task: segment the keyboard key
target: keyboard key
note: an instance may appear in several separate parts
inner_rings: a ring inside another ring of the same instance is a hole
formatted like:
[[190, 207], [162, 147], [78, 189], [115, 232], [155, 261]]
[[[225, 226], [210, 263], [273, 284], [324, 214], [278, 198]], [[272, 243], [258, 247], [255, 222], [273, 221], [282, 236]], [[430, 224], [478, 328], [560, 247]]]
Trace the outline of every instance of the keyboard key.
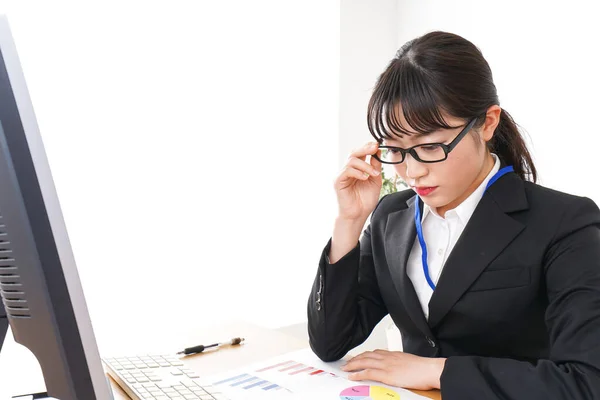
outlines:
[[181, 368], [183, 369], [179, 369], [183, 372], [187, 374], [196, 372], [191, 369], [187, 368]]
[[[141, 399], [148, 400], [229, 400], [218, 389], [209, 384], [205, 385], [200, 384], [199, 374], [190, 368], [186, 368], [183, 362], [178, 357], [171, 355], [140, 355], [140, 356], [108, 358], [102, 360], [112, 370], [111, 374], [115, 375], [126, 386]], [[160, 377], [159, 371], [168, 372], [171, 377], [168, 381]], [[178, 380], [172, 383], [173, 378]]]
[[158, 387], [162, 389], [163, 388], [171, 388], [172, 386], [172, 384], [170, 383], [165, 382], [157, 384]]

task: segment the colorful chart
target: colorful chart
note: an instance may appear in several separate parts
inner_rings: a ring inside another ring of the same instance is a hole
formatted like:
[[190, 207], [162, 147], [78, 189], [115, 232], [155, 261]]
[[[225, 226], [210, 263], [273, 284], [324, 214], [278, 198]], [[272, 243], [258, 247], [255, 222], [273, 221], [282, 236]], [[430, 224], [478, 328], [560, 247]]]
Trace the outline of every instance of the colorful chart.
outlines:
[[222, 385], [226, 384], [232, 387], [237, 387], [246, 390], [252, 389], [256, 390], [261, 389], [265, 391], [269, 391], [270, 390], [275, 391], [283, 389], [288, 390], [276, 384], [270, 382], [261, 378], [244, 373], [244, 374], [239, 375], [227, 378], [213, 383], [215, 385]]
[[287, 361], [281, 362], [276, 364], [261, 368], [254, 372], [259, 372], [258, 373], [276, 369], [278, 372], [285, 373], [289, 375], [306, 374], [313, 376], [322, 376], [326, 375], [331, 377], [338, 378], [338, 375], [301, 363], [291, 360]]
[[340, 399], [343, 400], [400, 400], [400, 395], [396, 392], [387, 388], [379, 386], [374, 386], [362, 385], [348, 388], [344, 390], [340, 393]]

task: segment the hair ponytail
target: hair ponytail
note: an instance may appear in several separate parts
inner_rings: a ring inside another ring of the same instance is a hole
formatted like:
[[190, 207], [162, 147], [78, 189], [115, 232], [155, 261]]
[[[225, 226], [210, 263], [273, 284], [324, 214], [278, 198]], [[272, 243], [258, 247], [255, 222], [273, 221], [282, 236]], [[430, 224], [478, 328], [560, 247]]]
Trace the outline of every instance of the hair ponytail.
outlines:
[[505, 164], [513, 166], [515, 173], [525, 180], [529, 180], [533, 182], [537, 182], [537, 172], [530, 153], [522, 136], [515, 122], [509, 113], [502, 109], [500, 116], [500, 121], [496, 129], [492, 138], [488, 143], [488, 149], [497, 155]]

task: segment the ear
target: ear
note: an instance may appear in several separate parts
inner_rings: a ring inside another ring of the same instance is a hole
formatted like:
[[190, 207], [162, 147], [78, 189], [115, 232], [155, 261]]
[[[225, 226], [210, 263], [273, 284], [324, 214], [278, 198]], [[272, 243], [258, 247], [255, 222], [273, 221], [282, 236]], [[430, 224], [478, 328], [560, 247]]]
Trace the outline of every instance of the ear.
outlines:
[[494, 105], [487, 109], [485, 122], [480, 131], [480, 135], [482, 139], [486, 142], [491, 140], [498, 125], [500, 121], [501, 110], [502, 111], [501, 107], [497, 105]]

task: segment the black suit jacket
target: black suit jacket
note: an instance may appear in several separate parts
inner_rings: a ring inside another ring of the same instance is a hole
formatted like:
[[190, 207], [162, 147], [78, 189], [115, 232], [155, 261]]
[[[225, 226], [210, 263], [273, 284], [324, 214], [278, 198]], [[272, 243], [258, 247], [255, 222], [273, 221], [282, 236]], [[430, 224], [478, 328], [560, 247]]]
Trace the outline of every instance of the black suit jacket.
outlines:
[[502, 177], [486, 191], [445, 264], [429, 305], [429, 320], [425, 318], [411, 281], [406, 272], [407, 259], [416, 237], [413, 208], [417, 206], [415, 192], [409, 190], [385, 196], [372, 213], [370, 223], [356, 247], [335, 264], [328, 264], [330, 242], [323, 251], [308, 303], [308, 321], [310, 344], [314, 352], [324, 361], [337, 360], [366, 339], [380, 320], [389, 313], [402, 335], [404, 351], [426, 357], [448, 357], [441, 378], [441, 392], [444, 400], [521, 399], [533, 400], [562, 399], [600, 399], [600, 209], [589, 199], [565, 194], [522, 180], [514, 173]]

